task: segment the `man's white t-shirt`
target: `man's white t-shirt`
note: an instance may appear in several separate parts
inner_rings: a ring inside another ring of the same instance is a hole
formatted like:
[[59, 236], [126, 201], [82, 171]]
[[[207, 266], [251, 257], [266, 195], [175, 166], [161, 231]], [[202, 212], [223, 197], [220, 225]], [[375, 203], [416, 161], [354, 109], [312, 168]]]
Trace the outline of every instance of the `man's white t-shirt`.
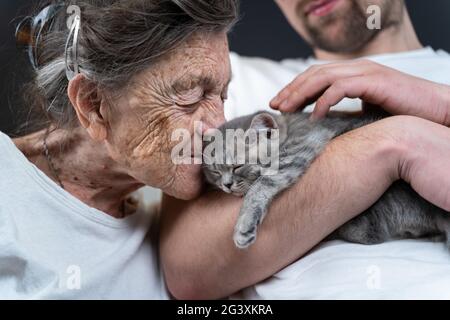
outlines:
[[122, 220], [116, 219], [83, 203], [62, 189], [25, 158], [9, 137], [0, 132], [0, 299], [167, 299], [168, 296], [158, 262], [157, 250], [158, 220], [157, 210], [150, 208], [141, 208], [134, 214]]
[[[263, 282], [244, 290], [232, 298], [263, 299], [397, 299], [420, 298], [450, 299], [450, 253], [444, 244], [421, 240], [390, 241], [379, 245], [367, 246], [339, 241], [334, 241], [321, 244], [304, 257]], [[231, 54], [233, 80], [230, 85], [229, 98], [225, 107], [226, 118], [230, 119], [263, 110], [270, 111], [269, 102], [280, 90], [302, 72], [312, 65], [326, 62], [313, 59], [294, 59], [277, 62], [259, 58], [240, 57], [236, 54]], [[450, 55], [443, 51], [436, 51], [428, 47], [415, 51], [371, 56], [366, 58], [409, 74], [440, 83], [450, 84]], [[361, 110], [361, 101], [357, 99], [344, 99], [333, 110], [352, 111]]]

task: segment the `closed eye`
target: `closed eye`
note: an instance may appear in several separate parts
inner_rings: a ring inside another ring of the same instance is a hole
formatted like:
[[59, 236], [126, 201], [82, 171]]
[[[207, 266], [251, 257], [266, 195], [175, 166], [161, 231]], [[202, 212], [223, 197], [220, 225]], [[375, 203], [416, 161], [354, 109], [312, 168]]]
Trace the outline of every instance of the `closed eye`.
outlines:
[[221, 175], [221, 173], [216, 171], [210, 171], [211, 174], [216, 177], [220, 177]]
[[186, 107], [191, 107], [195, 105], [201, 101], [204, 97], [204, 92], [203, 88], [197, 86], [191, 89], [183, 90], [178, 91], [176, 94], [172, 95], [172, 98], [175, 104], [179, 106]]
[[179, 102], [175, 102], [175, 105], [178, 107], [183, 108], [188, 110], [191, 109], [197, 109], [198, 106], [201, 101], [201, 99], [198, 100], [189, 102], [185, 102], [181, 103]]
[[233, 173], [234, 173], [243, 167], [243, 165], [238, 165], [233, 168]]

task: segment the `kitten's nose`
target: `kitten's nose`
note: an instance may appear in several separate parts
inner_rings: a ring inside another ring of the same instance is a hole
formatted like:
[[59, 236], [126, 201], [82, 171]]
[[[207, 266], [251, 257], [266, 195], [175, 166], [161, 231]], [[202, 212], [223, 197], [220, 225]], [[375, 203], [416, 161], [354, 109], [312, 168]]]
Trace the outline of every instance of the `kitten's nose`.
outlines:
[[225, 182], [227, 183], [223, 183], [223, 184], [226, 188], [231, 189], [231, 188], [233, 184], [233, 182]]

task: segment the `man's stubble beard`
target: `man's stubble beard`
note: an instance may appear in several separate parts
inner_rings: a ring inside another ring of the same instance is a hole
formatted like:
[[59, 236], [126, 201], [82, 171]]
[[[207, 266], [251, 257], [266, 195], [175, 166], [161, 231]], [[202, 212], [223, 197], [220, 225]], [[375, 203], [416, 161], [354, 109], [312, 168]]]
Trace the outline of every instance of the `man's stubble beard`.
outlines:
[[[367, 20], [369, 16], [366, 11], [368, 5], [362, 4], [356, 0], [350, 0], [351, 4], [350, 9], [346, 11], [337, 12], [321, 18], [321, 22], [315, 25], [310, 25], [306, 19], [304, 24], [309, 36], [311, 45], [315, 48], [334, 53], [347, 53], [356, 52], [362, 49], [376, 37], [379, 33], [388, 28], [393, 27], [401, 23], [403, 14], [402, 10], [403, 6], [395, 8], [394, 0], [385, 2], [381, 8], [381, 29], [374, 29], [372, 30], [367, 27]], [[330, 35], [325, 33], [328, 27], [338, 23], [342, 24], [339, 33]]]

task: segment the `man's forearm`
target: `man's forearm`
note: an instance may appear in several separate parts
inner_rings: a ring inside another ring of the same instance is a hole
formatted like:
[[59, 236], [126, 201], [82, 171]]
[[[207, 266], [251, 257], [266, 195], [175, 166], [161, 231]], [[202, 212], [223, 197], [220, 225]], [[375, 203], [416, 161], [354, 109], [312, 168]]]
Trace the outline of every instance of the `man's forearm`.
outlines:
[[400, 178], [410, 183], [414, 190], [426, 200], [443, 209], [450, 212], [450, 130], [449, 128], [430, 121], [413, 117], [403, 117], [402, 121], [400, 121], [398, 131], [404, 132], [403, 143], [405, 145], [404, 152], [402, 153], [398, 171]]
[[235, 248], [232, 239], [233, 230], [242, 200], [225, 194], [210, 193], [192, 202], [184, 202], [169, 198], [164, 199], [162, 214], [163, 222], [161, 241], [161, 257], [168, 287], [177, 298], [218, 298], [226, 296], [266, 278], [302, 256], [334, 230], [373, 204], [397, 177], [394, 169], [398, 167], [398, 143], [387, 133], [385, 120], [336, 138], [312, 165], [306, 174], [299, 182], [276, 199], [259, 231], [256, 243], [247, 250], [242, 251]]
[[444, 122], [447, 127], [450, 127], [450, 86], [448, 85], [441, 85], [440, 90], [441, 90], [442, 102], [444, 106], [444, 110], [446, 110], [445, 115], [445, 122]]

